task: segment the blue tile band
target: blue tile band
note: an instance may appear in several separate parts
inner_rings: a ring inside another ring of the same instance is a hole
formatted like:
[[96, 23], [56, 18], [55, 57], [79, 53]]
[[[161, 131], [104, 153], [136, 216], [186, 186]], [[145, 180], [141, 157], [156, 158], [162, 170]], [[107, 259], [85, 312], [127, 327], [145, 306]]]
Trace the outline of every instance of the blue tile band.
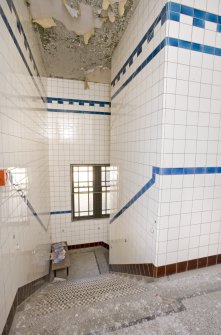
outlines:
[[162, 175], [166, 176], [171, 175], [182, 175], [203, 174], [214, 174], [221, 173], [221, 167], [197, 167], [175, 168], [168, 168], [152, 167], [152, 177], [124, 206], [110, 219], [110, 223], [112, 223], [120, 216], [133, 204], [154, 184], [156, 179], [156, 175]]
[[[156, 175], [182, 175], [203, 174], [210, 174], [221, 173], [221, 167], [198, 167], [192, 168], [194, 167], [178, 168], [168, 168], [152, 167], [152, 177], [124, 206], [111, 218], [110, 223], [114, 222], [114, 221], [120, 216], [130, 207], [148, 190], [154, 185], [156, 179]], [[50, 212], [51, 215], [64, 214], [70, 214], [72, 210], [65, 210], [63, 211], [54, 211]]]
[[160, 13], [154, 21], [141, 40], [126, 61], [117, 73], [111, 83], [113, 87], [127, 71], [127, 66], [131, 66], [133, 64], [134, 58], [139, 56], [142, 52], [142, 46], [146, 43], [150, 42], [154, 35], [154, 29], [160, 21], [162, 26], [167, 20], [177, 21], [175, 22], [180, 22], [180, 14], [185, 15], [193, 17], [193, 26], [199, 27], [205, 29], [205, 21], [213, 22], [217, 24], [217, 32], [221, 32], [221, 16], [208, 12], [204, 11], [191, 7], [183, 5], [173, 2], [168, 2], [162, 9]]
[[64, 214], [70, 214], [71, 212], [71, 210], [66, 210], [62, 211], [54, 211], [50, 212], [51, 215]]
[[129, 202], [128, 202], [110, 219], [110, 223], [114, 222], [119, 216], [120, 216], [134, 203], [152, 186], [155, 182], [155, 176], [153, 175], [151, 179], [136, 193], [134, 197], [129, 200]]
[[48, 112], [59, 113], [65, 113], [82, 114], [99, 115], [111, 115], [111, 112], [94, 111], [75, 110], [56, 109], [47, 109]]
[[[45, 215], [50, 213], [40, 213], [38, 214], [32, 205], [23, 191], [20, 186], [15, 183], [14, 184], [13, 173], [12, 175], [11, 171], [8, 171], [8, 177], [11, 184], [14, 188], [21, 198], [25, 203], [31, 212], [32, 214], [36, 219], [45, 231], [47, 231], [47, 229], [43, 223], [39, 215]], [[18, 189], [17, 187], [18, 185]]]
[[[126, 72], [126, 68], [129, 64], [129, 68], [133, 63], [133, 59], [136, 54], [138, 57], [141, 52], [142, 54], [142, 47], [144, 44], [145, 43], [150, 42], [154, 36], [154, 30], [158, 23], [161, 21], [163, 13], [165, 14], [166, 13], [165, 9], [166, 9], [165, 5], [163, 9], [161, 12], [158, 16], [154, 21], [139, 43], [133, 51], [129, 57], [118, 72], [114, 78], [111, 83], [112, 86], [115, 86], [115, 83], [120, 80], [120, 76], [125, 74]], [[165, 15], [165, 19], [166, 21], [166, 17]]]
[[28, 49], [29, 54], [29, 58], [30, 60], [33, 64], [34, 70], [35, 70], [38, 77], [40, 78], [40, 74], [39, 72], [35, 61], [29, 44], [25, 33], [23, 28], [19, 17], [17, 11], [13, 2], [13, 0], [6, 0], [6, 1], [11, 12], [14, 12], [14, 14], [16, 18], [17, 24], [17, 28], [20, 34], [21, 35], [22, 35], [24, 39], [24, 44], [27, 51]]
[[47, 102], [49, 103], [56, 102], [59, 104], [64, 104], [64, 102], [69, 102], [67, 103], [71, 105], [76, 104], [83, 105], [96, 106], [96, 105], [100, 107], [104, 107], [106, 106], [110, 107], [111, 105], [112, 104], [108, 101], [102, 101], [88, 100], [76, 99], [62, 98], [50, 97], [46, 97]]
[[175, 38], [167, 37], [154, 49], [154, 50], [143, 62], [130, 76], [119, 88], [112, 96], [111, 99], [114, 99], [131, 81], [145, 68], [162, 49], [166, 46], [171, 46], [175, 47], [208, 54], [212, 55], [221, 56], [221, 48], [213, 47], [206, 45], [196, 43], [183, 40]]
[[221, 167], [198, 167], [192, 168], [194, 167], [178, 168], [164, 168], [154, 167], [152, 168], [153, 174], [164, 175], [181, 175], [200, 174], [212, 174], [221, 173]]
[[43, 102], [46, 102], [45, 98], [43, 97], [38, 85], [27, 62], [25, 57], [17, 40], [7, 19], [5, 14], [3, 10], [1, 4], [0, 7], [0, 14], [11, 37], [18, 51], [25, 66], [28, 71], [29, 74]]
[[193, 18], [193, 26], [200, 27], [201, 28], [205, 28], [205, 20], [202, 20], [197, 18]]
[[[6, 0], [7, 3], [10, 10], [10, 11], [14, 13], [16, 19], [17, 25], [16, 24], [19, 33], [23, 38], [25, 49], [28, 50], [28, 56], [30, 60], [33, 65], [33, 68], [39, 80], [41, 85], [42, 91], [44, 91], [44, 89], [43, 85], [41, 81], [41, 77], [39, 72], [35, 61], [29, 44], [25, 33], [16, 9], [14, 5], [13, 0]], [[40, 97], [43, 102], [46, 102], [45, 98], [43, 97], [38, 85], [30, 68], [23, 53], [17, 40], [2, 8], [2, 6], [0, 6], [0, 14], [16, 47], [23, 61], [23, 62], [27, 69], [38, 92]]]

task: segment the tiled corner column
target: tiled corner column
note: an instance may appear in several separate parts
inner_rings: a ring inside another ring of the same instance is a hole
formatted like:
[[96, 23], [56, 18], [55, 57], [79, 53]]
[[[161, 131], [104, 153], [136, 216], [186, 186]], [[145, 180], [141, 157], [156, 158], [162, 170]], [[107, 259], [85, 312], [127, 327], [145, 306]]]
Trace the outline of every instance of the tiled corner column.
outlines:
[[[170, 20], [166, 22], [168, 36], [178, 41], [178, 45], [166, 46], [165, 90], [164, 95], [163, 138], [161, 156], [161, 167], [221, 167], [220, 155], [221, 151], [221, 113], [221, 35], [220, 31], [221, 7], [218, 2], [204, 1], [195, 1], [194, 6], [190, 6], [190, 1], [182, 1], [182, 5], [173, 3], [170, 8], [172, 14], [176, 20]], [[216, 258], [221, 252], [221, 226], [220, 222], [221, 208], [221, 175], [212, 171], [201, 175], [196, 172], [192, 175], [184, 175], [162, 176], [156, 181], [156, 186], [159, 190], [160, 202], [156, 226], [157, 234], [156, 258], [154, 264], [158, 266], [202, 259], [204, 265], [211, 263], [211, 257]]]
[[[219, 1], [182, 1], [182, 3], [168, 2], [148, 2], [149, 8], [141, 1], [139, 6], [113, 57], [112, 104], [111, 149], [111, 164], [115, 166], [117, 171], [113, 177], [112, 206], [110, 259], [112, 264], [152, 264], [156, 268], [170, 266], [167, 270], [158, 270], [165, 273], [180, 271], [182, 265], [188, 269], [192, 268], [192, 263], [199, 265], [210, 265], [219, 259], [220, 249], [220, 176], [215, 169], [221, 166], [220, 157], [220, 111], [221, 35], [220, 31], [221, 9]], [[161, 168], [196, 169], [192, 175], [181, 174], [159, 175], [149, 189], [145, 188], [151, 180], [151, 173], [153, 165]], [[203, 168], [205, 173], [196, 173]], [[142, 25], [136, 26], [138, 20]]]
[[[112, 61], [112, 87], [111, 144], [111, 164], [115, 169], [112, 180], [112, 213], [110, 229], [110, 264], [119, 264], [153, 263], [155, 256], [156, 234], [153, 230], [158, 207], [158, 189], [153, 185], [139, 197], [137, 193], [152, 179], [152, 166], [160, 166], [160, 154], [162, 129], [165, 53], [163, 46], [166, 34], [166, 25], [161, 23], [162, 17], [161, 13], [164, 7], [165, 1], [145, 1], [141, 0], [119, 44], [114, 53]], [[120, 210], [126, 206], [125, 212]]]

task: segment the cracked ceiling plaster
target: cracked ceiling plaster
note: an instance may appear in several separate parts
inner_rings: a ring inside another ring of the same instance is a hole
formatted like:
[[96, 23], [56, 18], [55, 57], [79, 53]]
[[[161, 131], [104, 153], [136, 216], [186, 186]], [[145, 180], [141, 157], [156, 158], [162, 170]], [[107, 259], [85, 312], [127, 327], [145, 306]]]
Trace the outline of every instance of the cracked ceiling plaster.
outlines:
[[[128, 24], [129, 20], [138, 4], [139, 0], [37, 0], [29, 0], [29, 6], [35, 30], [39, 40], [40, 48], [48, 77], [52, 77], [110, 83], [110, 71], [112, 54]], [[118, 2], [123, 2], [124, 4], [121, 3], [121, 9]], [[64, 14], [62, 17], [61, 12]]]

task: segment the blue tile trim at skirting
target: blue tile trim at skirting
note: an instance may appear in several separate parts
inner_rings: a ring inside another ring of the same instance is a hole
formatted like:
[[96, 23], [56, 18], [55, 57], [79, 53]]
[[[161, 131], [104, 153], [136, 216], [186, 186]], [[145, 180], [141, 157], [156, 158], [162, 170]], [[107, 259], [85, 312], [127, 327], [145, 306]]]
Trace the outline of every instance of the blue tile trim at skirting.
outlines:
[[217, 32], [221, 32], [221, 16], [208, 12], [204, 11], [191, 7], [183, 5], [173, 2], [168, 2], [162, 9], [160, 13], [154, 21], [141, 40], [126, 61], [117, 73], [111, 83], [112, 86], [114, 87], [116, 83], [120, 80], [120, 77], [126, 73], [126, 67], [128, 66], [130, 67], [133, 63], [135, 55], [137, 58], [142, 52], [142, 46], [146, 43], [150, 42], [154, 35], [154, 29], [160, 21], [162, 26], [167, 20], [170, 20], [180, 22], [180, 14], [185, 15], [193, 17], [193, 25], [201, 28], [205, 28], [205, 21], [214, 22], [212, 23], [217, 23]]
[[67, 210], [63, 211], [54, 211], [50, 212], [51, 215], [64, 214], [70, 214], [71, 212], [71, 210]]
[[65, 113], [82, 114], [99, 115], [111, 115], [111, 112], [107, 112], [93, 111], [76, 110], [72, 110], [58, 109], [47, 109], [48, 112], [61, 113]]
[[96, 105], [100, 107], [104, 107], [106, 106], [110, 107], [111, 105], [111, 103], [107, 101], [102, 101], [86, 100], [78, 99], [60, 98], [52, 97], [48, 97], [46, 98], [48, 103], [52, 103], [54, 101], [58, 103], [59, 104], [64, 104], [64, 102], [68, 102], [71, 105], [76, 104], [76, 103], [80, 105], [85, 105], [94, 106]]
[[[10, 35], [16, 47], [31, 78], [43, 102], [46, 102], [46, 99], [43, 97], [38, 85], [27, 62], [25, 57], [17, 40], [14, 33], [13, 32], [11, 27], [5, 14], [1, 5], [0, 6], [0, 16], [1, 16]], [[17, 28], [19, 25], [21, 32], [19, 33], [23, 32], [24, 42], [26, 49], [29, 48], [29, 56], [32, 55], [31, 50], [28, 43], [23, 29], [16, 10], [15, 8], [12, 0], [7, 0], [7, 2], [11, 11], [13, 10], [16, 16], [17, 22]], [[33, 56], [31, 56], [31, 60], [32, 58], [34, 65], [35, 70], [36, 68], [37, 75], [40, 81], [40, 76], [37, 69]]]
[[219, 56], [221, 56], [221, 48], [218, 48], [187, 41], [179, 39], [168, 37], [166, 37], [154, 50], [143, 62], [130, 76], [119, 88], [113, 95], [110, 99], [114, 99], [131, 81], [145, 68], [162, 49], [166, 46], [171, 46], [186, 49], [193, 51], [209, 54]]
[[166, 176], [175, 175], [182, 175], [203, 174], [212, 174], [221, 173], [221, 167], [197, 167], [175, 168], [168, 168], [152, 167], [152, 178], [135, 194], [126, 205], [125, 205], [111, 218], [110, 223], [114, 222], [121, 215], [134, 203], [154, 184], [156, 179], [156, 175], [162, 175]]

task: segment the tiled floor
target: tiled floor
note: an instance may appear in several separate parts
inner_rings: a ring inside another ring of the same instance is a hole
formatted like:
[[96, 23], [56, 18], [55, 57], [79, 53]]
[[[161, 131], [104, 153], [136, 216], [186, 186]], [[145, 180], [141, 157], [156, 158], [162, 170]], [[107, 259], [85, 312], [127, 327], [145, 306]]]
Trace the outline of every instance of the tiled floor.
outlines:
[[[116, 334], [122, 335], [127, 334], [136, 335], [140, 334], [151, 335], [193, 335], [197, 334], [210, 335], [221, 335], [221, 266], [215, 266], [208, 268], [192, 271], [155, 280], [149, 278], [109, 273], [101, 273], [105, 268], [101, 249], [74, 252], [71, 257], [75, 265], [76, 272], [80, 263], [86, 266], [90, 262], [90, 271], [79, 270], [78, 277], [71, 272], [68, 280], [48, 284], [29, 298], [26, 302], [19, 306], [11, 331], [11, 335], [43, 334], [64, 335], [89, 335]], [[82, 277], [87, 274], [87, 278]]]

